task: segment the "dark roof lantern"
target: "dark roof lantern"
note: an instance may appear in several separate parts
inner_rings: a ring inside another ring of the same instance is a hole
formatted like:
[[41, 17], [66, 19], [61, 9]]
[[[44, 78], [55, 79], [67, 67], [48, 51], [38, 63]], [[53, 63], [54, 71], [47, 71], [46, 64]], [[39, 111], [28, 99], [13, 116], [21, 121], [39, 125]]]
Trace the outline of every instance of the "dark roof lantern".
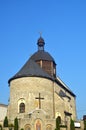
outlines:
[[56, 64], [54, 59], [48, 52], [44, 51], [38, 51], [34, 53], [30, 58], [31, 59], [35, 61], [35, 62], [37, 61], [44, 60], [42, 61], [47, 61], [54, 62], [56, 66]]
[[42, 50], [43, 51], [44, 51], [44, 47], [45, 43], [43, 37], [42, 39], [41, 35], [37, 42], [38, 47], [38, 51]]

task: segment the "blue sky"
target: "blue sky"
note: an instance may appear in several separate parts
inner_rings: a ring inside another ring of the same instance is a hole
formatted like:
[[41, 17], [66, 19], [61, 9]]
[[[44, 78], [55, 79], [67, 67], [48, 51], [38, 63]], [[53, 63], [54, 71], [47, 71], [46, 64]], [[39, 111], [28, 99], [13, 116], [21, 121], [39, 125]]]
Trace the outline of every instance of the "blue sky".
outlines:
[[32, 54], [36, 51], [37, 51], [37, 46], [36, 44], [39, 37], [39, 32], [41, 31], [46, 44], [45, 46], [45, 50], [49, 52], [54, 58], [57, 64], [57, 74], [66, 84], [76, 95], [77, 116], [80, 120], [86, 112], [86, 105], [85, 101], [86, 97], [86, 1], [84, 0], [30, 0], [0, 0], [0, 55], [0, 61], [1, 59], [0, 66], [0, 103], [4, 103], [7, 104], [10, 93], [9, 89], [8, 80], [10, 78], [17, 72], [20, 70], [20, 69]]

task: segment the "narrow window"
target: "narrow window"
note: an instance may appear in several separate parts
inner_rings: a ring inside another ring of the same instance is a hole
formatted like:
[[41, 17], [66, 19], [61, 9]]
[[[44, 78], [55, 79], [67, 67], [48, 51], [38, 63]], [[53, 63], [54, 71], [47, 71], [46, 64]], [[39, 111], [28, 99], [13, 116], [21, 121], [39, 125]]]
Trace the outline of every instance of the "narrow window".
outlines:
[[25, 104], [24, 103], [20, 103], [19, 107], [19, 111], [20, 113], [24, 113], [25, 111]]
[[36, 124], [36, 130], [41, 130], [41, 125], [39, 119]]

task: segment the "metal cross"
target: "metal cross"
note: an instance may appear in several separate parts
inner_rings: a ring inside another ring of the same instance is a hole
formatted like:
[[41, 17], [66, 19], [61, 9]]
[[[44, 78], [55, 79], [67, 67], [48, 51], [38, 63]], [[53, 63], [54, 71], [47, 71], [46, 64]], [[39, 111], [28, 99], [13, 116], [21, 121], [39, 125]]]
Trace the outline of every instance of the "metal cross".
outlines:
[[44, 100], [44, 98], [41, 98], [41, 94], [39, 92], [39, 97], [34, 98], [39, 100], [39, 109], [41, 109], [41, 100]]
[[42, 32], [39, 32], [41, 38], [42, 35]]

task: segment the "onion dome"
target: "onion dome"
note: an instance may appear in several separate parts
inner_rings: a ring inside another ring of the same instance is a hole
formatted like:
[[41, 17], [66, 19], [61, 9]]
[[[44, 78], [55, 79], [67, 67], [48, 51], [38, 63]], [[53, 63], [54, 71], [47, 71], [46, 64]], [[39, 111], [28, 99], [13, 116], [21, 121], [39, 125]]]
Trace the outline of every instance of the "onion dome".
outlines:
[[39, 46], [43, 46], [45, 44], [44, 40], [40, 35], [40, 38], [39, 38], [37, 43]]
[[45, 44], [44, 40], [40, 35], [40, 38], [39, 38], [37, 43], [38, 47], [39, 52], [40, 50], [44, 50], [44, 46]]

